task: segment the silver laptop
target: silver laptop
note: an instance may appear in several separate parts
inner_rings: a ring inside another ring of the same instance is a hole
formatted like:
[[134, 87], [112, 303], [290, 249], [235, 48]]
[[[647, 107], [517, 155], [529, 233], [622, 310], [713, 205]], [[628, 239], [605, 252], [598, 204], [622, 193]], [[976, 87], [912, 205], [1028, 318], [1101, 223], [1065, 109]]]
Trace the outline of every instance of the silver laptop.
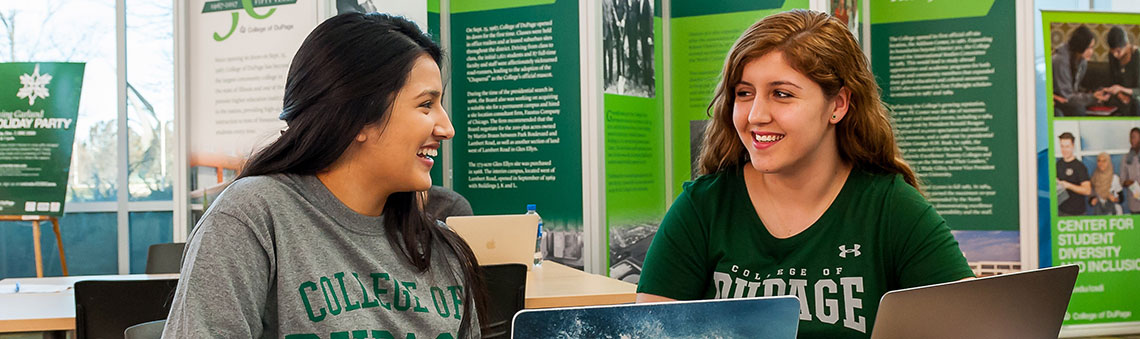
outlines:
[[488, 265], [510, 263], [519, 263], [531, 268], [533, 264], [536, 242], [538, 219], [537, 215], [519, 215], [456, 216], [448, 217], [445, 223], [469, 244], [480, 265]]
[[798, 330], [800, 306], [798, 299], [793, 296], [686, 301], [523, 310], [515, 314], [511, 328], [511, 338], [725, 338], [795, 339]]
[[906, 289], [888, 292], [881, 299], [871, 339], [920, 338], [1057, 338], [1079, 270], [1076, 265], [1068, 265]]

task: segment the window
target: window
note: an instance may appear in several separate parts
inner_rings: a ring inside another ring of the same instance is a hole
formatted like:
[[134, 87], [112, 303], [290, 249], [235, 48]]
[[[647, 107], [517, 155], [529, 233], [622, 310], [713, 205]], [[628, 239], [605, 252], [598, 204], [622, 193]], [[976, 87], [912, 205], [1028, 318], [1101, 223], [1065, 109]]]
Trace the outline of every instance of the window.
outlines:
[[[70, 272], [74, 275], [94, 274], [141, 273], [145, 263], [146, 249], [152, 243], [171, 242], [174, 150], [173, 19], [173, 1], [120, 0], [125, 6], [114, 0], [56, 0], [34, 1], [0, 0], [0, 62], [63, 61], [86, 63], [68, 185], [66, 213], [59, 221]], [[35, 276], [31, 228], [27, 223], [0, 222], [0, 278]], [[55, 239], [50, 227], [41, 227], [45, 275], [61, 274]], [[117, 13], [124, 13], [126, 22], [119, 22]], [[126, 45], [125, 51], [119, 48], [120, 41]], [[126, 68], [118, 67], [125, 58]], [[126, 91], [118, 89], [125, 82]]]

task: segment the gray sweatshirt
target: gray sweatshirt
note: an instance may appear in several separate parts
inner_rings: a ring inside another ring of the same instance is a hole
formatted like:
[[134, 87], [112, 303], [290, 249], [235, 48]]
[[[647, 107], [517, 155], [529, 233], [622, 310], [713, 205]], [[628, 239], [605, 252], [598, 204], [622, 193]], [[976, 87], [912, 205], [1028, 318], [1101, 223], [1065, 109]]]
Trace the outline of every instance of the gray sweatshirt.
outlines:
[[[431, 268], [420, 273], [386, 240], [381, 218], [358, 214], [339, 201], [316, 176], [278, 175], [243, 178], [233, 183], [207, 211], [190, 236], [177, 290], [162, 338], [456, 338], [462, 317], [475, 315], [461, 313], [465, 290], [461, 285], [461, 270], [455, 254], [439, 241], [434, 243]], [[474, 338], [478, 336], [478, 322], [473, 320]]]

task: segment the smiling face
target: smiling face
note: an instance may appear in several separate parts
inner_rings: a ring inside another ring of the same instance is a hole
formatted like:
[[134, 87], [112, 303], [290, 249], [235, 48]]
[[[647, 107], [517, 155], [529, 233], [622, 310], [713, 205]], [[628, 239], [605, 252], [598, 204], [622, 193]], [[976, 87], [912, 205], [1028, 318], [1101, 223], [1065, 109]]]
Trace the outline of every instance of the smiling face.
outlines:
[[372, 176], [376, 183], [385, 185], [392, 192], [421, 191], [429, 189], [432, 183], [430, 172], [442, 140], [449, 139], [454, 136], [454, 129], [441, 104], [443, 87], [439, 68], [432, 58], [424, 54], [417, 59], [408, 75], [404, 85], [397, 94], [389, 111], [383, 121], [365, 126], [357, 136], [354, 145], [357, 149], [355, 163]]
[[781, 52], [776, 51], [750, 61], [743, 68], [740, 81], [734, 88], [733, 122], [740, 139], [750, 156], [751, 165], [757, 170], [766, 173], [778, 173], [796, 169], [811, 161], [839, 159], [834, 124], [842, 120], [847, 111], [847, 92], [844, 88], [832, 99], [827, 98], [819, 85], [789, 65]]
[[1059, 147], [1061, 151], [1062, 157], [1064, 160], [1069, 161], [1073, 159], [1074, 157], [1073, 153], [1074, 149], [1074, 140], [1067, 138], [1060, 138], [1059, 141]]

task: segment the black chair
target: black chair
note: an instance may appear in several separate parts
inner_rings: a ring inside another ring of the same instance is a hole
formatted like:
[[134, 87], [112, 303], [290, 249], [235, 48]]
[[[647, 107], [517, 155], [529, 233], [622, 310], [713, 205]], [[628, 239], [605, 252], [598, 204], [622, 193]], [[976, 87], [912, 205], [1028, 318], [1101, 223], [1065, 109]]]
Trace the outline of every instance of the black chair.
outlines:
[[180, 273], [180, 269], [182, 261], [185, 243], [163, 243], [151, 245], [148, 250], [145, 273], [150, 274], [173, 273]]
[[487, 309], [488, 315], [488, 323], [483, 325], [483, 338], [509, 338], [511, 334], [511, 323], [515, 313], [523, 309], [525, 305], [525, 291], [527, 268], [524, 264], [514, 263], [510, 264], [502, 264], [481, 266], [483, 280], [487, 288], [488, 305]]
[[124, 332], [125, 339], [160, 339], [166, 322], [166, 320], [164, 319], [139, 324], [128, 327]]
[[155, 280], [135, 280], [105, 281], [93, 280], [77, 282], [74, 287], [76, 306], [76, 339], [117, 339], [124, 338], [124, 332], [128, 327], [145, 322], [164, 319], [168, 316], [178, 279], [157, 279]]

